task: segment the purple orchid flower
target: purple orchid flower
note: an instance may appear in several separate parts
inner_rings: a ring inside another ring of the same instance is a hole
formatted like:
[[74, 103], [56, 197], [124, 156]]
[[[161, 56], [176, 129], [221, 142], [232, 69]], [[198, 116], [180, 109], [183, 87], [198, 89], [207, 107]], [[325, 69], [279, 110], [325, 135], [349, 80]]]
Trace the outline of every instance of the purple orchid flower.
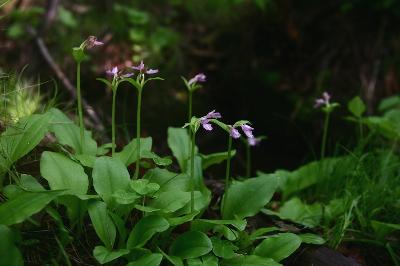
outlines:
[[235, 139], [241, 138], [240, 137], [241, 135], [237, 129], [231, 126], [229, 127], [230, 135], [231, 137]]
[[113, 67], [111, 70], [107, 70], [106, 73], [107, 74], [111, 76], [113, 76], [113, 78], [117, 78], [118, 76], [119, 71], [117, 66]]
[[137, 70], [142, 74], [149, 74], [149, 75], [158, 73], [160, 71], [157, 69], [147, 69], [145, 65], [144, 64], [143, 59], [140, 64], [137, 66], [133, 66], [132, 69]]
[[191, 86], [192, 84], [196, 84], [198, 82], [205, 82], [206, 80], [206, 75], [202, 74], [204, 73], [200, 73], [196, 75], [196, 76], [189, 80], [188, 85]]
[[325, 105], [326, 106], [328, 106], [330, 104], [330, 100], [331, 96], [326, 92], [324, 92], [322, 96], [322, 98], [319, 98], [315, 100], [314, 108], [318, 108]]
[[214, 130], [210, 122], [210, 119], [218, 119], [222, 117], [220, 113], [213, 110], [206, 115], [200, 118], [200, 122], [204, 129], [208, 131]]
[[241, 125], [241, 128], [245, 135], [250, 139], [254, 138], [252, 131], [254, 130], [254, 128], [246, 124]]
[[134, 75], [135, 74], [131, 73], [122, 74], [122, 71], [119, 70], [117, 66], [116, 66], [111, 69], [112, 70], [107, 70], [106, 73], [107, 74], [111, 76], [115, 79], [120, 78], [125, 78], [130, 77]]

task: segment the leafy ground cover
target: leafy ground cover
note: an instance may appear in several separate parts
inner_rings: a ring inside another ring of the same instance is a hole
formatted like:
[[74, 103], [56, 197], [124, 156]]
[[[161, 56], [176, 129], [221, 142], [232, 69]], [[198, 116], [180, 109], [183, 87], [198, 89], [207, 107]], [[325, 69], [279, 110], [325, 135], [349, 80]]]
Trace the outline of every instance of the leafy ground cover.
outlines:
[[[99, 264], [122, 265], [278, 265], [287, 263], [305, 246], [326, 244], [333, 248], [345, 248], [349, 242], [355, 242], [384, 251], [371, 262], [399, 264], [399, 189], [397, 144], [400, 101], [398, 97], [389, 98], [380, 104], [381, 116], [364, 116], [365, 105], [357, 96], [348, 105], [351, 116], [345, 118], [355, 125], [360, 144], [354, 148], [338, 146], [337, 156], [329, 156], [325, 146], [329, 137], [330, 119], [340, 104], [331, 101], [328, 92], [316, 101], [316, 107], [323, 111], [324, 123], [319, 160], [307, 164], [294, 171], [280, 170], [273, 173], [260, 173], [251, 177], [251, 148], [263, 138], [254, 136], [256, 126], [245, 120], [225, 123], [224, 116], [215, 110], [197, 118], [192, 108], [196, 92], [207, 78], [201, 73], [189, 79], [182, 78], [182, 84], [188, 89], [187, 118], [179, 127], [169, 127], [167, 141], [171, 154], [156, 154], [152, 137], [142, 135], [141, 122], [142, 98], [146, 96], [149, 83], [162, 82], [161, 71], [147, 67], [143, 62], [129, 69], [114, 67], [107, 72], [109, 76], [97, 79], [110, 89], [113, 97], [111, 112], [111, 143], [104, 143], [93, 137], [98, 133], [85, 128], [81, 94], [81, 64], [86, 58], [87, 50], [104, 44], [92, 36], [72, 50], [76, 65], [77, 123], [60, 109], [50, 106], [37, 113], [31, 106], [18, 112], [19, 104], [27, 99], [40, 103], [40, 97], [31, 97], [17, 91], [4, 95], [4, 131], [0, 138], [0, 183], [1, 193], [0, 216], [0, 265], [64, 265], [88, 265]], [[124, 146], [117, 146], [118, 138], [115, 122], [116, 98], [120, 84], [128, 84], [136, 94], [136, 137]], [[199, 139], [217, 131], [222, 132], [227, 146], [226, 150], [204, 155], [196, 144]], [[244, 144], [246, 151], [246, 176], [234, 176], [231, 172], [231, 159], [238, 152], [233, 148]], [[219, 192], [204, 177], [210, 166], [225, 163], [225, 175]], [[5, 88], [15, 87], [18, 82], [13, 77], [5, 76], [1, 78]]]

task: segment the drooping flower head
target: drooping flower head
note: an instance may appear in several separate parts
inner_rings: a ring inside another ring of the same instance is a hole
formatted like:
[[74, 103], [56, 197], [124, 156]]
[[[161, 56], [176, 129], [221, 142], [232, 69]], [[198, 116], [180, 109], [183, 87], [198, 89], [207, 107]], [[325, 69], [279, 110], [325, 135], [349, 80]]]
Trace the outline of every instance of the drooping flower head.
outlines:
[[205, 82], [206, 80], [206, 75], [202, 73], [197, 74], [196, 76], [189, 80], [188, 85], [190, 86], [199, 82]]
[[322, 98], [317, 98], [315, 101], [314, 108], [318, 108], [322, 106], [328, 107], [330, 104], [330, 100], [331, 96], [326, 92], [324, 92], [322, 96]]
[[104, 45], [104, 43], [97, 40], [97, 37], [93, 36], [89, 36], [84, 43], [85, 43], [84, 46], [85, 48], [90, 49], [94, 47]]
[[254, 138], [252, 131], [254, 130], [254, 128], [246, 124], [242, 124], [244, 125], [241, 125], [241, 128], [245, 135], [249, 138]]
[[258, 145], [261, 141], [261, 140], [260, 138], [256, 138], [252, 137], [253, 138], [248, 138], [248, 143], [250, 146], [254, 146]]
[[149, 75], [158, 73], [158, 69], [148, 69], [145, 65], [143, 61], [143, 59], [140, 64], [138, 66], [134, 66], [131, 68], [140, 72], [140, 74], [149, 74]]
[[221, 114], [220, 113], [213, 110], [206, 115], [200, 118], [200, 123], [206, 131], [211, 131], [213, 128], [210, 122], [210, 119], [217, 119], [222, 118]]
[[235, 127], [231, 126], [229, 126], [229, 132], [231, 137], [235, 139], [236, 139], [240, 138], [241, 134], [239, 132]]

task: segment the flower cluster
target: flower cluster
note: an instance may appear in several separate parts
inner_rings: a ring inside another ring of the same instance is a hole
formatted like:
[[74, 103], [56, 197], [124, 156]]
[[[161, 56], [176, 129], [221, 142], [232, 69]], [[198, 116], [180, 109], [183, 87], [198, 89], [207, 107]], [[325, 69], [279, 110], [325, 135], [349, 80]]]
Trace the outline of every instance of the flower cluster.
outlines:
[[90, 49], [94, 47], [103, 45], [104, 43], [97, 40], [97, 37], [93, 36], [89, 36], [85, 41], [83, 44], [83, 48]]
[[[122, 78], [127, 78], [133, 76], [134, 74], [133, 72], [129, 72], [124, 74], [122, 70], [119, 70], [117, 66], [114, 66], [111, 70], [107, 70], [106, 73], [107, 74], [111, 76], [115, 79]], [[139, 75], [143, 75], [144, 78], [144, 74], [149, 74], [149, 75], [158, 73], [158, 69], [150, 69], [146, 68], [146, 67], [142, 60], [140, 64], [137, 66], [135, 66], [131, 67], [131, 69], [139, 71]]]
[[247, 138], [249, 145], [253, 146], [257, 145], [260, 141], [260, 140], [254, 137], [253, 132], [254, 128], [249, 125], [246, 123], [236, 126], [229, 126], [229, 132], [231, 137], [235, 139], [237, 139], [241, 137], [241, 135], [237, 127], [240, 127], [243, 132]]
[[200, 118], [200, 123], [206, 131], [211, 131], [213, 128], [210, 122], [210, 119], [217, 119], [222, 118], [221, 114], [220, 113], [213, 110], [206, 115]]

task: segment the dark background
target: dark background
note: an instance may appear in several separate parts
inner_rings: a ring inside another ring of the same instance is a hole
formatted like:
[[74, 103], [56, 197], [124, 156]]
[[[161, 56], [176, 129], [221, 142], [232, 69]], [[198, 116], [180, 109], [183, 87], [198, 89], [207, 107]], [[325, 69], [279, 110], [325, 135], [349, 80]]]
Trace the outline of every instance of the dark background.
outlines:
[[[224, 122], [231, 123], [241, 119], [251, 120], [257, 135], [265, 135], [269, 138], [253, 149], [254, 170], [270, 171], [280, 168], [294, 168], [317, 157], [322, 130], [323, 114], [313, 108], [314, 99], [326, 91], [332, 94], [333, 100], [341, 104], [341, 108], [334, 112], [327, 153], [345, 153], [344, 147], [352, 147], [355, 134], [354, 126], [342, 118], [348, 114], [346, 104], [354, 95], [360, 95], [367, 104], [369, 114], [374, 114], [380, 98], [398, 93], [398, 84], [400, 41], [399, 34], [400, 2], [393, 0], [347, 0], [343, 1], [293, 0], [185, 0], [163, 1], [159, 0], [89, 1], [37, 1], [10, 1], [2, 7], [0, 39], [0, 68], [3, 72], [20, 71], [25, 67], [22, 77], [32, 81], [50, 81], [40, 86], [41, 93], [50, 98], [54, 93], [56, 83], [58, 88], [57, 105], [74, 113], [74, 100], [48, 63], [36, 44], [39, 37], [55, 62], [74, 85], [75, 79], [75, 65], [71, 55], [71, 48], [79, 45], [88, 35], [95, 35], [106, 44], [90, 52], [90, 60], [82, 64], [82, 81], [83, 95], [106, 125], [110, 125], [111, 105], [111, 92], [95, 79], [105, 76], [105, 70], [115, 65], [124, 66], [137, 65], [142, 58], [150, 67], [159, 69], [164, 82], [155, 82], [145, 89], [143, 99], [143, 134], [154, 138], [155, 151], [164, 155], [169, 154], [166, 141], [167, 126], [183, 126], [186, 118], [186, 90], [179, 76], [191, 77], [200, 72], [207, 74], [207, 82], [194, 96], [194, 115], [201, 116], [214, 109], [222, 113]], [[118, 93], [117, 117], [119, 144], [123, 145], [134, 136], [136, 93], [133, 88], [122, 86]], [[226, 138], [220, 131], [214, 134], [200, 133], [197, 142], [204, 153], [226, 150]], [[243, 146], [236, 142], [239, 152], [234, 165], [236, 173], [244, 173]], [[106, 126], [105, 130], [96, 133], [99, 139], [106, 141], [110, 134], [110, 127]], [[96, 125], [87, 120], [88, 127], [94, 129]]]

